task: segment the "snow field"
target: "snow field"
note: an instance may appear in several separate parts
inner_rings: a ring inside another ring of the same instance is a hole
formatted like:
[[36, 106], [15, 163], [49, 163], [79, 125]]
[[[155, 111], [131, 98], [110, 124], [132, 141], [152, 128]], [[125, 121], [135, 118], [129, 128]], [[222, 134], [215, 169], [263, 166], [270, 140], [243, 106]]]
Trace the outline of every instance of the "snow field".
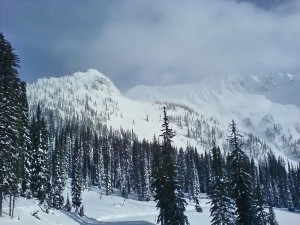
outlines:
[[[69, 212], [51, 209], [49, 214], [43, 212], [39, 205], [37, 200], [33, 199], [27, 200], [23, 198], [18, 198], [15, 211], [15, 217], [12, 219], [5, 213], [4, 217], [0, 218], [0, 225], [148, 225], [155, 224], [158, 215], [158, 211], [155, 207], [156, 203], [152, 201], [145, 202], [137, 201], [133, 199], [125, 199], [118, 196], [107, 196], [101, 193], [102, 191], [96, 188], [92, 188], [90, 191], [86, 190], [82, 194], [85, 211], [85, 215], [83, 218], [73, 211]], [[202, 197], [200, 205], [203, 209], [203, 213], [195, 212], [194, 203], [188, 201], [187, 209], [185, 214], [187, 215], [191, 225], [210, 225], [209, 199]], [[300, 214], [289, 212], [284, 209], [275, 209], [276, 217], [280, 225], [300, 225]], [[71, 192], [68, 186], [65, 192], [65, 198], [68, 192], [70, 197]], [[31, 215], [38, 210], [37, 216], [41, 219], [38, 219]], [[4, 212], [8, 211], [8, 207], [4, 205]]]

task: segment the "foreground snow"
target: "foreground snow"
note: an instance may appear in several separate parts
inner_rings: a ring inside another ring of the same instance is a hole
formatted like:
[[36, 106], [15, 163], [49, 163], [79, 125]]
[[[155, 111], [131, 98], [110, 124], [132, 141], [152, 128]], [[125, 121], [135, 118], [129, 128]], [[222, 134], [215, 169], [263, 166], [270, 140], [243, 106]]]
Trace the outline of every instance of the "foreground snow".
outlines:
[[[155, 224], [158, 212], [153, 201], [147, 202], [142, 202], [131, 199], [124, 200], [123, 198], [116, 196], [112, 196], [100, 195], [97, 189], [83, 192], [83, 201], [86, 212], [83, 218], [73, 211], [72, 212], [68, 212], [56, 210], [50, 210], [49, 214], [45, 213], [38, 205], [38, 201], [33, 199], [27, 200], [19, 197], [15, 212], [15, 218], [11, 219], [8, 215], [4, 213], [4, 217], [0, 218], [0, 225], [14, 225], [18, 224], [23, 225], [84, 225], [88, 224], [91, 225], [146, 225]], [[203, 198], [201, 202], [203, 213], [198, 213], [195, 211], [193, 202], [188, 204], [186, 214], [191, 225], [196, 225], [200, 224], [205, 225], [209, 225], [211, 219], [209, 215], [209, 208], [208, 199]], [[289, 212], [283, 209], [275, 209], [277, 219], [280, 225], [299, 225], [300, 218], [300, 214]], [[38, 211], [37, 215], [40, 219], [30, 215], [37, 211]], [[8, 212], [8, 208], [4, 206], [4, 212]]]

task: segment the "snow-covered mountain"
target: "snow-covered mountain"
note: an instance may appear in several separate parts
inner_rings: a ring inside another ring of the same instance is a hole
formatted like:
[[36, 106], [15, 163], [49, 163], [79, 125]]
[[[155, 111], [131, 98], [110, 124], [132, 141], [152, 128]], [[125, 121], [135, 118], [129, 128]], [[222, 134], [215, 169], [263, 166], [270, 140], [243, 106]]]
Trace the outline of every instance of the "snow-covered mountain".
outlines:
[[36, 82], [28, 85], [28, 92], [30, 108], [32, 111], [39, 102], [43, 111], [51, 111], [51, 115], [63, 122], [75, 118], [86, 119], [96, 130], [99, 124], [104, 124], [115, 129], [131, 130], [137, 134], [140, 140], [144, 138], [151, 141], [154, 135], [159, 136], [161, 128], [162, 106], [167, 104], [167, 111], [170, 118], [171, 126], [176, 133], [174, 140], [174, 145], [185, 148], [187, 144], [196, 146], [199, 151], [209, 149], [214, 139], [225, 149], [227, 145], [228, 125], [233, 118], [244, 135], [245, 147], [250, 154], [259, 158], [272, 149], [275, 154], [298, 161], [300, 154], [300, 104], [298, 100], [300, 96], [300, 77], [287, 74], [283, 74], [275, 76], [255, 76], [241, 77], [235, 76], [227, 77], [217, 80], [208, 79], [198, 84], [161, 87], [138, 86], [130, 90], [123, 96], [110, 80], [98, 71], [90, 69], [86, 72], [78, 72], [71, 75], [59, 78], [40, 79]]
[[207, 79], [200, 83], [189, 85], [180, 85], [164, 87], [160, 87], [138, 86], [128, 91], [126, 95], [133, 99], [150, 102], [161, 101], [174, 102], [186, 105], [198, 112], [208, 116], [212, 116], [222, 123], [229, 123], [232, 118], [237, 122], [241, 130], [247, 133], [251, 133], [258, 137], [262, 140], [276, 152], [294, 153], [299, 154], [300, 146], [300, 106], [299, 102], [300, 94], [300, 81], [299, 76], [295, 76], [288, 74], [280, 74], [275, 76], [245, 76], [247, 77], [232, 76], [222, 77], [218, 80]]

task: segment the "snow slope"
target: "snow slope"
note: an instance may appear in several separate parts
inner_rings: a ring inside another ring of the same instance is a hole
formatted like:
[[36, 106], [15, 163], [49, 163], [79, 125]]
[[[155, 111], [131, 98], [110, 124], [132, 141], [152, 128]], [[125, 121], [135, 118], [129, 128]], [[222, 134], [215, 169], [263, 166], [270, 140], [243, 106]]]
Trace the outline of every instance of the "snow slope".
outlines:
[[251, 76], [239, 78], [238, 76], [224, 77], [219, 80], [211, 80], [207, 79], [200, 83], [189, 85], [179, 85], [164, 87], [160, 87], [138, 86], [127, 91], [126, 96], [136, 100], [149, 102], [162, 101], [174, 102], [184, 104], [205, 114], [216, 116], [219, 120], [230, 121], [232, 118], [241, 121], [248, 117], [251, 119], [255, 132], [265, 128], [260, 126], [263, 119], [267, 116], [273, 117], [273, 121], [284, 125], [284, 127], [289, 127], [291, 134], [300, 137], [300, 132], [296, 128], [296, 124], [300, 122], [300, 76], [284, 75], [276, 76], [262, 76], [264, 77]]
[[[116, 196], [111, 196], [101, 195], [101, 190], [97, 189], [91, 189], [93, 190], [83, 192], [83, 202], [86, 210], [83, 218], [74, 212], [73, 208], [71, 212], [61, 211], [51, 209], [49, 214], [43, 212], [39, 206], [37, 201], [32, 199], [28, 200], [21, 198], [18, 199], [17, 205], [15, 211], [15, 217], [12, 219], [6, 215], [0, 219], [0, 225], [60, 225], [133, 225], [145, 225], [156, 224], [155, 222], [158, 215], [158, 212], [153, 201], [145, 202], [136, 201], [132, 199], [126, 199]], [[195, 210], [194, 203], [188, 202], [186, 214], [191, 225], [196, 225], [200, 224], [205, 225], [209, 225], [211, 219], [210, 217], [208, 199], [202, 198], [200, 204], [203, 209], [203, 213], [197, 213]], [[280, 225], [299, 225], [300, 214], [288, 212], [286, 209], [275, 209], [276, 217]], [[38, 219], [31, 215], [38, 210], [37, 216], [41, 219]], [[70, 192], [70, 183], [65, 193]], [[8, 207], [4, 207], [4, 212], [8, 211]]]
[[[140, 139], [144, 138], [150, 141], [153, 139], [154, 135], [158, 136], [161, 128], [162, 120], [162, 106], [154, 103], [145, 103], [132, 100], [122, 95], [109, 79], [99, 72], [91, 69], [86, 72], [78, 72], [72, 75], [59, 78], [39, 79], [36, 83], [28, 85], [27, 89], [30, 111], [33, 112], [39, 103], [43, 111], [47, 110], [51, 110], [56, 118], [60, 118], [65, 121], [74, 117], [91, 120], [96, 128], [98, 123], [102, 123], [106, 124], [108, 128], [119, 129], [132, 130], [137, 134]], [[187, 142], [185, 138], [178, 137], [174, 142], [178, 146], [185, 147]], [[178, 115], [186, 113], [184, 109], [178, 107], [178, 110], [173, 110], [171, 115]]]
[[247, 140], [251, 142], [247, 149], [254, 149], [254, 156], [258, 158], [262, 156], [271, 149], [278, 156], [285, 157], [297, 162], [300, 157], [300, 113], [299, 102], [300, 94], [298, 89], [300, 82], [298, 76], [287, 75], [269, 76], [260, 77], [254, 76], [240, 78], [235, 76], [225, 77], [219, 80], [205, 80], [201, 83], [189, 85], [180, 85], [164, 87], [155, 87], [139, 86], [128, 91], [125, 97], [107, 77], [95, 70], [90, 69], [86, 72], [79, 72], [60, 78], [39, 79], [36, 83], [27, 85], [30, 109], [32, 112], [40, 102], [43, 111], [50, 111], [53, 116], [62, 123], [73, 118], [79, 118], [90, 121], [96, 130], [99, 123], [105, 124], [114, 129], [131, 130], [137, 134], [140, 140], [144, 138], [151, 141], [154, 135], [159, 136], [162, 122], [161, 118], [163, 105], [167, 105], [164, 101], [175, 103], [167, 106], [167, 112], [170, 118], [172, 128], [176, 133], [174, 140], [174, 145], [185, 148], [187, 144], [196, 146], [199, 151], [208, 150], [212, 141], [212, 132], [216, 133], [215, 137], [219, 145], [225, 146], [227, 142], [228, 124], [234, 119]]
[[211, 115], [224, 124], [228, 123], [233, 119], [237, 122], [238, 126], [242, 131], [255, 134], [271, 146], [274, 151], [278, 153], [288, 149], [288, 152], [299, 151], [300, 135], [300, 105], [299, 101], [300, 97], [300, 76], [293, 76], [289, 74], [280, 74], [275, 76], [248, 76], [246, 77], [232, 76], [223, 77], [218, 80], [213, 80], [207, 79], [200, 83], [188, 85], [179, 85], [164, 87], [159, 87], [139, 86], [127, 91], [126, 95], [132, 99], [140, 101], [150, 102], [161, 101], [173, 102], [187, 105], [196, 111], [205, 115]]

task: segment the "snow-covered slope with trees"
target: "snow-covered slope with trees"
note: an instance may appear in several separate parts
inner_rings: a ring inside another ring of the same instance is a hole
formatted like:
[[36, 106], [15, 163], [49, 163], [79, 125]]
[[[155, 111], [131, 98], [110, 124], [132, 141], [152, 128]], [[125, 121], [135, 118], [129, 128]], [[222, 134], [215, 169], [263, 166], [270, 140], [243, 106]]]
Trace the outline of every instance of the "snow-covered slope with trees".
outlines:
[[300, 86], [299, 76], [285, 75], [259, 77], [255, 76], [240, 78], [233, 76], [217, 80], [207, 79], [201, 83], [189, 85], [180, 85], [165, 87], [155, 87], [139, 86], [130, 90], [125, 94], [131, 98], [122, 95], [109, 79], [98, 71], [90, 69], [86, 72], [78, 72], [71, 75], [59, 78], [40, 79], [35, 83], [28, 85], [28, 92], [30, 109], [34, 111], [39, 103], [42, 109], [47, 111], [50, 117], [59, 118], [61, 122], [78, 118], [85, 120], [96, 129], [101, 124], [105, 124], [108, 128], [130, 130], [137, 134], [138, 138], [151, 141], [154, 135], [158, 136], [161, 126], [162, 105], [166, 104], [172, 127], [176, 133], [174, 140], [175, 146], [185, 148], [187, 144], [196, 146], [199, 151], [211, 148], [213, 138], [226, 149], [227, 142], [228, 124], [234, 119], [245, 136], [245, 146], [251, 154], [259, 158], [271, 149], [279, 156], [286, 156], [292, 159], [300, 157], [300, 110], [297, 100], [300, 96], [299, 90], [295, 87]]
[[299, 157], [300, 143], [300, 109], [298, 100], [300, 97], [300, 81], [299, 76], [293, 76], [289, 74], [281, 74], [274, 76], [249, 76], [245, 77], [231, 76], [223, 77], [218, 80], [207, 79], [200, 83], [188, 85], [180, 85], [164, 87], [159, 87], [139, 86], [130, 90], [125, 94], [132, 99], [149, 102], [164, 101], [184, 104], [192, 108], [197, 112], [215, 118], [223, 124], [229, 123], [231, 119], [237, 120], [238, 125], [243, 132], [250, 133], [258, 137], [274, 150], [275, 152], [295, 155]]
[[[51, 118], [55, 119], [54, 126], [58, 126], [58, 123], [63, 123], [69, 120], [81, 120], [90, 125], [89, 127], [96, 130], [103, 124], [116, 130], [121, 129], [132, 131], [138, 135], [139, 139], [146, 139], [151, 141], [155, 135], [159, 134], [161, 127], [162, 105], [153, 103], [143, 103], [132, 100], [122, 95], [109, 79], [102, 74], [95, 70], [89, 70], [85, 73], [79, 72], [72, 75], [59, 78], [40, 79], [35, 83], [28, 86], [27, 90], [30, 109], [33, 113], [36, 109], [39, 103], [42, 110], [51, 122]], [[176, 107], [176, 110], [171, 110], [173, 116], [185, 115], [188, 110], [182, 107]], [[186, 146], [187, 140], [184, 136], [179, 134], [175, 144], [182, 147]], [[184, 134], [187, 132], [178, 130], [180, 133]]]

